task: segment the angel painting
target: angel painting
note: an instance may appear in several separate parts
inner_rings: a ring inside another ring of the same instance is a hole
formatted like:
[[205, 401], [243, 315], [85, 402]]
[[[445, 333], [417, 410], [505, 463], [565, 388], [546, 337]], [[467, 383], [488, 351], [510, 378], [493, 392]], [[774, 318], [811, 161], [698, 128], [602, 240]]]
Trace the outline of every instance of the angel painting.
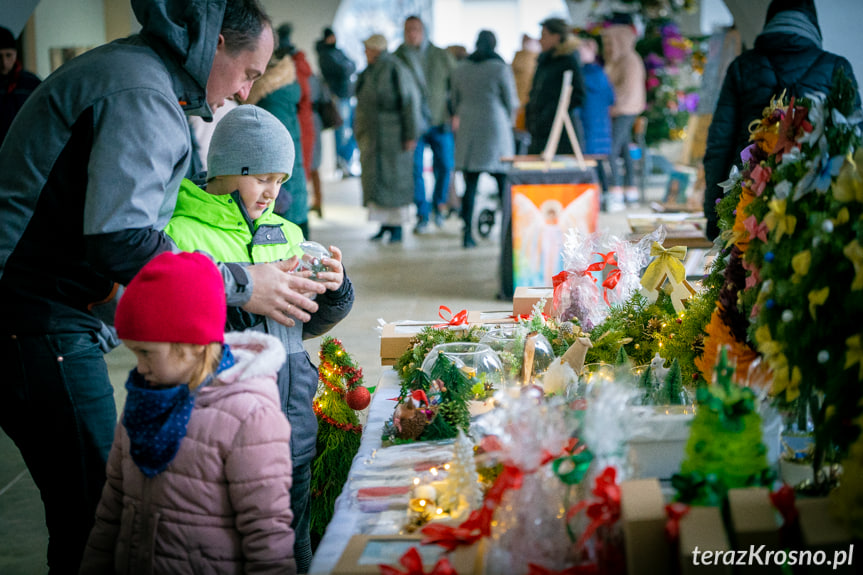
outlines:
[[513, 228], [514, 286], [552, 286], [552, 277], [563, 269], [563, 251], [565, 235], [570, 228], [577, 228], [586, 233], [595, 232], [598, 216], [598, 192], [595, 183], [574, 185], [558, 185], [524, 186], [524, 193], [519, 189], [523, 186], [514, 186], [512, 200]]

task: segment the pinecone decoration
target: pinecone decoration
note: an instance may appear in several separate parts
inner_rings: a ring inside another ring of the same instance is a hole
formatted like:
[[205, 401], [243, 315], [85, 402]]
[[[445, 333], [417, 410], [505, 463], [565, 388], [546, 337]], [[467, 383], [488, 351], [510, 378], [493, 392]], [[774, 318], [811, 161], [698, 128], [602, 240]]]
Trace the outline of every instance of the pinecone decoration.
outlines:
[[649, 336], [654, 334], [662, 329], [662, 320], [655, 318], [651, 318], [647, 323], [645, 330], [645, 333]]
[[574, 331], [574, 327], [573, 323], [569, 321], [565, 321], [560, 324], [559, 329], [561, 333], [567, 335], [571, 335]]
[[705, 340], [704, 334], [698, 334], [694, 339], [691, 345], [692, 350], [696, 352], [696, 353], [700, 353], [704, 351], [704, 338]]
[[397, 407], [397, 416], [399, 423], [398, 437], [402, 439], [416, 439], [422, 434], [429, 422], [427, 417], [423, 410], [417, 409], [410, 403], [405, 403]]

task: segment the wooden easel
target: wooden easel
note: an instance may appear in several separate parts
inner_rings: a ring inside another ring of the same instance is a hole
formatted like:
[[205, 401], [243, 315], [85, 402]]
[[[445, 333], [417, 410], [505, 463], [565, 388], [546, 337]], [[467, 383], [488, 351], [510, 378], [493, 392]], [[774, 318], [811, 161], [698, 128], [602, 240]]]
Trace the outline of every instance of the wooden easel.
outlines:
[[564, 72], [560, 96], [552, 126], [546, 146], [541, 156], [546, 166], [546, 170], [550, 169], [551, 163], [555, 156], [563, 128], [565, 127], [579, 169], [586, 169], [586, 165], [569, 113], [569, 107], [572, 91], [571, 81], [573, 72], [569, 70]]

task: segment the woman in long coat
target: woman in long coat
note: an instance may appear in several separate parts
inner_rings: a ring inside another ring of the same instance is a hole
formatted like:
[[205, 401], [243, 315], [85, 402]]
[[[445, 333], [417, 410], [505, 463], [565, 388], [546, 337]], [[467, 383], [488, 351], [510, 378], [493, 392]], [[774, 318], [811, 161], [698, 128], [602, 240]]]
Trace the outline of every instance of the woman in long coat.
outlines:
[[401, 242], [402, 226], [410, 218], [410, 207], [413, 203], [413, 152], [419, 132], [421, 117], [420, 99], [417, 87], [410, 73], [401, 62], [387, 52], [387, 41], [381, 34], [375, 34], [364, 42], [369, 66], [359, 75], [356, 90], [357, 102], [354, 131], [360, 153], [362, 190], [364, 205], [368, 206], [370, 220], [381, 222], [381, 229], [371, 240], [382, 240], [387, 232], [391, 243]]
[[452, 77], [452, 97], [457, 127], [456, 136], [456, 168], [463, 172], [466, 188], [462, 203], [462, 216], [464, 223], [464, 248], [470, 248], [476, 245], [471, 232], [475, 199], [480, 173], [486, 172], [493, 176], [497, 182], [499, 193], [503, 193], [505, 167], [501, 161], [502, 157], [514, 155], [513, 120], [519, 104], [512, 70], [495, 51], [496, 39], [492, 31], [484, 30], [479, 33], [475, 50], [455, 71]]

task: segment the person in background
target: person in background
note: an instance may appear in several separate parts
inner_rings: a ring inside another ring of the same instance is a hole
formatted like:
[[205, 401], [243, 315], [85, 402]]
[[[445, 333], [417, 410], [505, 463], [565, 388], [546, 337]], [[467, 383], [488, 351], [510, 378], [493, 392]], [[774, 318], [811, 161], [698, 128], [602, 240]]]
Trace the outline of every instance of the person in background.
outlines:
[[[609, 110], [615, 101], [614, 90], [601, 64], [597, 62], [598, 45], [594, 37], [579, 37], [579, 45], [578, 49], [581, 62], [585, 88], [585, 96], [583, 105], [580, 110], [580, 117], [584, 133], [583, 150], [584, 154], [599, 155], [607, 155], [611, 152], [612, 136], [611, 118]], [[607, 192], [607, 184], [602, 160], [598, 160], [597, 169], [598, 175], [603, 192]]]
[[[636, 119], [646, 108], [646, 75], [643, 61], [635, 50], [637, 36], [629, 16], [617, 18], [619, 22], [603, 29], [602, 33], [605, 70], [614, 88], [615, 102], [610, 111], [612, 122], [612, 140], [609, 160], [611, 179], [606, 205], [607, 211], [619, 211], [625, 208], [625, 203], [637, 203], [640, 199], [639, 191], [635, 183], [635, 167], [629, 152], [629, 146], [633, 139], [633, 127]], [[622, 157], [624, 168], [622, 176], [618, 165], [617, 159]]]
[[[52, 573], [77, 571], [105, 480], [105, 468], [117, 418], [113, 391], [103, 353], [117, 343], [97, 314], [98, 302], [113, 301], [119, 284], [125, 284], [157, 254], [177, 248], [162, 230], [172, 215], [180, 183], [192, 157], [186, 115], [209, 116], [230, 97], [246, 98], [254, 80], [264, 72], [274, 46], [271, 22], [256, 0], [206, 0], [207, 9], [188, 11], [186, 0], [132, 0], [131, 7], [142, 26], [141, 33], [91, 50], [61, 66], [34, 91], [13, 122], [0, 153], [0, 337], [0, 361], [6, 369], [0, 388], [0, 424], [21, 452], [43, 500], [49, 535], [48, 564]], [[228, 303], [286, 324], [307, 321], [318, 306], [308, 295], [325, 291], [324, 286], [298, 275], [285, 273], [295, 262], [248, 266], [220, 264]]]
[[[526, 111], [526, 125], [531, 137], [531, 142], [528, 150], [529, 154], [541, 154], [548, 143], [561, 92], [564, 74], [568, 71], [572, 72], [571, 84], [572, 88], [568, 111], [579, 142], [584, 141], [578, 109], [583, 105], [585, 90], [577, 49], [579, 41], [572, 35], [570, 25], [562, 18], [548, 18], [541, 23], [541, 36], [539, 41], [543, 51], [538, 58]], [[563, 154], [570, 154], [574, 151], [567, 136], [562, 132], [556, 153]]]
[[[285, 260], [302, 254], [301, 244], [304, 238], [299, 227], [272, 212], [272, 207], [282, 182], [296, 173], [293, 141], [285, 126], [273, 115], [257, 106], [243, 105], [226, 115], [215, 130], [209, 152], [206, 183], [202, 188], [188, 180], [183, 180], [174, 215], [165, 230], [182, 250], [202, 250], [218, 260], [246, 265], [256, 262]], [[268, 319], [231, 307], [228, 312], [229, 330], [250, 329], [277, 336], [287, 351], [287, 360], [278, 371], [277, 383], [282, 408], [292, 427], [290, 450], [293, 470], [293, 483], [291, 487], [292, 528], [295, 534], [294, 554], [298, 573], [307, 573], [312, 557], [310, 533], [310, 493], [311, 463], [315, 453], [317, 422], [312, 400], [317, 390], [318, 374], [302, 344], [303, 340], [325, 333], [350, 313], [354, 299], [353, 287], [343, 272], [340, 249], [330, 245], [331, 256], [321, 261], [325, 269], [315, 271], [314, 276], [327, 290], [317, 296], [318, 309], [307, 322], [297, 322], [289, 328]], [[298, 272], [308, 276], [311, 271]]]
[[363, 202], [369, 209], [369, 220], [380, 222], [380, 230], [370, 240], [380, 241], [389, 233], [389, 243], [402, 242], [402, 227], [409, 219], [414, 190], [413, 182], [414, 152], [421, 125], [421, 98], [411, 73], [401, 61], [388, 52], [386, 37], [375, 33], [364, 41], [368, 66], [359, 76], [357, 83], [357, 104], [354, 131], [360, 153]]
[[[449, 99], [450, 79], [455, 63], [447, 51], [432, 44], [427, 38], [424, 24], [418, 16], [409, 16], [404, 22], [404, 41], [394, 54], [406, 65], [418, 87], [422, 100], [421, 105], [423, 125], [414, 153], [414, 201], [417, 207], [418, 222], [413, 231], [418, 234], [430, 233], [429, 219], [433, 211], [435, 225], [442, 228], [447, 208], [447, 194], [454, 165], [454, 140], [451, 128], [451, 112]], [[433, 159], [434, 186], [431, 204], [428, 200], [423, 174], [424, 170], [424, 151], [427, 144], [431, 148]]]
[[[763, 30], [754, 42], [754, 49], [744, 52], [730, 64], [725, 76], [708, 134], [704, 165], [706, 186], [704, 204], [704, 212], [707, 219], [706, 237], [713, 239], [720, 234], [715, 207], [724, 194], [719, 183], [727, 179], [732, 165], [741, 166], [740, 152], [750, 143], [748, 127], [751, 121], [761, 118], [762, 110], [785, 91], [786, 102], [793, 96], [800, 97], [818, 92], [828, 94], [836, 76], [840, 71], [856, 83], [851, 65], [845, 58], [823, 50], [821, 33], [814, 0], [773, 0], [768, 7]], [[861, 108], [859, 89], [857, 95], [857, 109]]]
[[499, 194], [503, 193], [505, 182], [505, 167], [500, 158], [514, 155], [514, 142], [512, 124], [518, 104], [515, 83], [511, 69], [495, 51], [496, 39], [494, 33], [486, 29], [479, 33], [476, 43], [476, 50], [461, 64], [457, 67], [452, 77], [452, 94], [454, 113], [453, 124], [456, 135], [456, 167], [462, 171], [465, 179], [465, 191], [462, 203], [462, 217], [464, 224], [463, 247], [470, 248], [477, 246], [472, 234], [473, 211], [480, 173], [486, 172], [496, 179]]
[[337, 166], [345, 176], [357, 176], [357, 172], [355, 155], [357, 150], [356, 143], [352, 129], [354, 112], [352, 76], [356, 71], [356, 65], [342, 50], [337, 47], [337, 38], [331, 27], [325, 27], [322, 33], [322, 37], [316, 44], [316, 48], [320, 70], [329, 91], [338, 101], [338, 108], [343, 121], [341, 126], [335, 129]]
[[322, 218], [322, 208], [323, 198], [322, 181], [320, 175], [320, 167], [322, 159], [322, 147], [321, 136], [323, 129], [323, 121], [321, 116], [320, 109], [329, 93], [318, 76], [314, 74], [309, 77], [310, 95], [312, 103], [312, 112], [314, 132], [314, 143], [310, 165], [309, 179], [312, 187], [312, 200], [309, 211], [317, 214], [318, 218]]
[[[308, 238], [308, 194], [304, 167], [306, 150], [305, 141], [306, 135], [300, 124], [299, 111], [303, 96], [294, 56], [296, 51], [290, 41], [290, 25], [281, 25], [279, 29], [279, 43], [265, 73], [254, 85], [244, 103], [259, 106], [273, 114], [286, 127], [292, 138], [295, 152], [293, 158], [292, 177], [282, 185], [282, 190], [275, 202], [274, 212], [300, 227], [304, 236]], [[314, 139], [313, 129], [310, 139]]]
[[514, 125], [517, 130], [526, 132], [525, 108], [529, 100], [533, 80], [541, 47], [538, 40], [524, 33], [522, 37], [522, 48], [515, 54], [511, 64], [519, 100], [519, 108]]
[[25, 101], [41, 82], [37, 76], [23, 69], [23, 65], [19, 58], [15, 38], [10, 30], [0, 25], [0, 145], [2, 145], [13, 119], [21, 108]]
[[[213, 116], [211, 121], [205, 121], [199, 116], [192, 116], [188, 118], [192, 139], [192, 144], [197, 157], [191, 161], [189, 174], [193, 177], [207, 168], [206, 159], [213, 132], [219, 121], [231, 110], [239, 105], [232, 97], [225, 100], [224, 105], [214, 110]], [[192, 165], [195, 169], [190, 169]]]
[[225, 334], [226, 303], [221, 274], [212, 261], [202, 253], [162, 253], [144, 266], [130, 283], [118, 305], [116, 319], [118, 335], [135, 355], [138, 363], [128, 376], [125, 408], [116, 429], [107, 465], [107, 478], [80, 570], [81, 575], [145, 572], [157, 573], [240, 572], [295, 574], [291, 503], [291, 426], [280, 410], [275, 376], [285, 357], [283, 345], [272, 336], [250, 332]]

